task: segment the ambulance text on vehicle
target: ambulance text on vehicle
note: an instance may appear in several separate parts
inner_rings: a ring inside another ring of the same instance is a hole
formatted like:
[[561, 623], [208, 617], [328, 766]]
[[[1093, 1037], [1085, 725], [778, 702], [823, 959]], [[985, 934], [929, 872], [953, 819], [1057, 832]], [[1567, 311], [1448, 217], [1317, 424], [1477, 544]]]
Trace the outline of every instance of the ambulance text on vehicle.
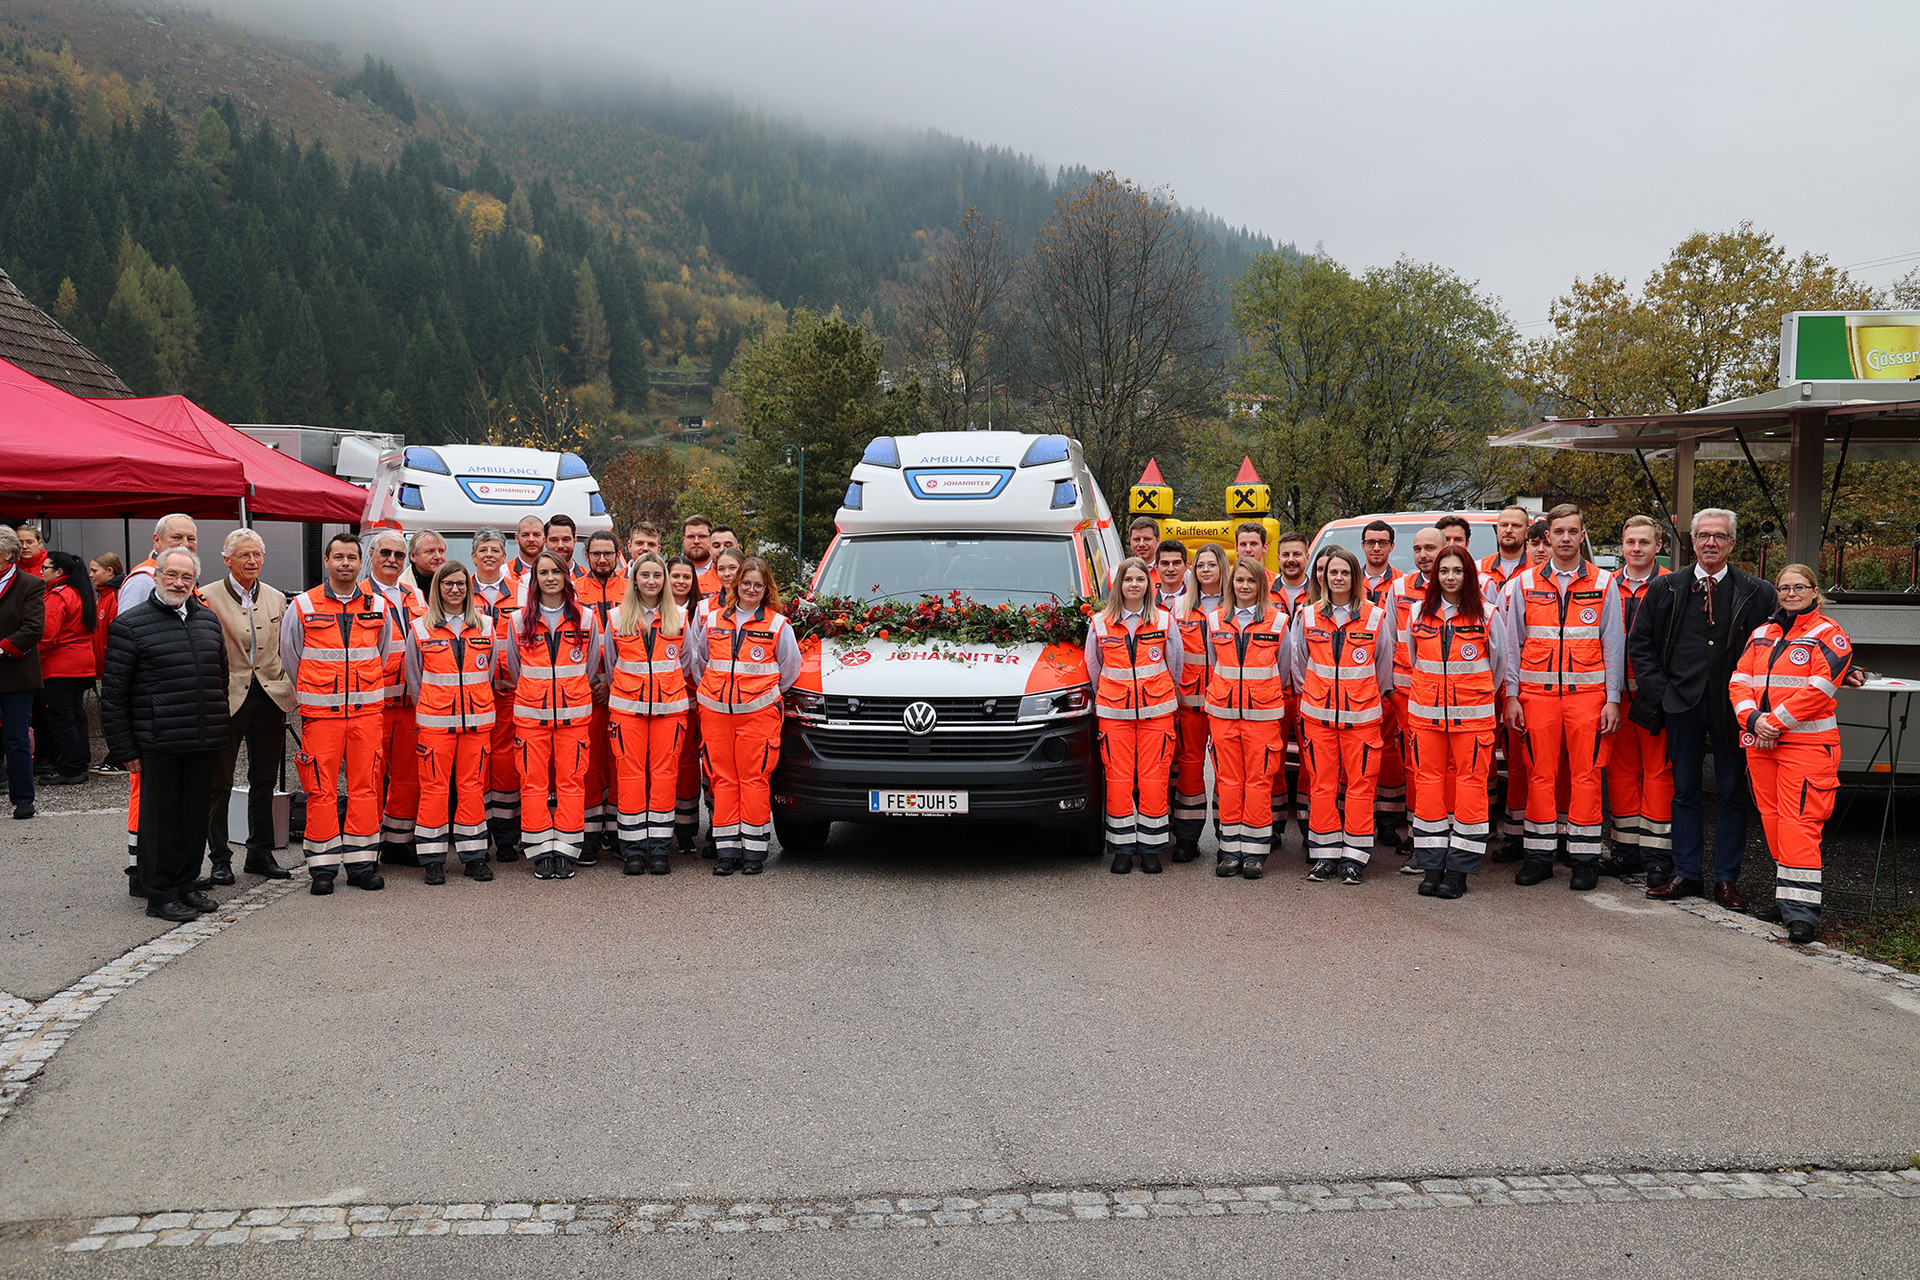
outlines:
[[[774, 822], [783, 848], [817, 847], [831, 821], [940, 820], [1023, 823], [1085, 832], [1102, 811], [1091, 692], [1080, 646], [861, 643], [831, 639], [807, 646], [805, 671], [788, 697], [780, 760], [773, 776]], [[1059, 435], [970, 432], [877, 438], [853, 471], [834, 537], [813, 579], [814, 595], [910, 601], [957, 591], [979, 603], [1026, 605], [1104, 596], [1108, 575], [1123, 554], [1110, 511], [1075, 441]]]
[[365, 528], [396, 527], [408, 534], [430, 528], [447, 538], [449, 558], [471, 564], [472, 535], [480, 528], [497, 527], [507, 536], [509, 555], [515, 527], [528, 514], [546, 520], [563, 512], [575, 521], [581, 552], [590, 533], [613, 528], [597, 483], [584, 460], [575, 454], [508, 446], [447, 444], [429, 446], [413, 445], [384, 454], [370, 485]]

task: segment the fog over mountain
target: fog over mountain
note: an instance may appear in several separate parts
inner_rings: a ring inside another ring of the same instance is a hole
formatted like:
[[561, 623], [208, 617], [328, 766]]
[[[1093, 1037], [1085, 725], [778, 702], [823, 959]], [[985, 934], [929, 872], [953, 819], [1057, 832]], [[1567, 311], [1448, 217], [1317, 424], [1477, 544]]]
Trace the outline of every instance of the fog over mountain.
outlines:
[[1110, 168], [1251, 229], [1364, 266], [1408, 255], [1449, 265], [1502, 297], [1517, 323], [1536, 322], [1574, 277], [1609, 269], [1637, 281], [1685, 234], [1751, 219], [1793, 248], [1827, 252], [1840, 265], [1915, 255], [1857, 273], [1882, 285], [1920, 261], [1920, 230], [1877, 211], [1909, 208], [1920, 178], [1915, 135], [1899, 105], [1920, 43], [1912, 0], [1868, 0], [1814, 9], [1780, 0], [1618, 0], [1602, 6], [1546, 6], [1497, 0], [1331, 6], [1286, 0], [1189, 0], [1183, 3], [984, 0], [966, 7], [909, 6], [875, 0], [743, 1], [704, 6], [608, 0], [552, 0], [537, 6], [493, 0], [355, 0], [323, 10], [278, 0], [217, 0], [216, 9], [336, 40], [350, 59], [372, 49], [419, 77], [431, 65], [466, 84], [479, 77], [513, 94], [596, 82], [715, 89], [823, 129], [866, 133], [931, 128], [1032, 154], [1044, 164]]

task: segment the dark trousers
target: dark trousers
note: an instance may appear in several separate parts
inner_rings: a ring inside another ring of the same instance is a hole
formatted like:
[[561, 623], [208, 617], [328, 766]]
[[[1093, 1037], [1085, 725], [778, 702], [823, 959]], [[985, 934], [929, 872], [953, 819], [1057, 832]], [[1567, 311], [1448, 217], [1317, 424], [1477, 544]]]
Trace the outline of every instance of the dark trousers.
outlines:
[[140, 758], [141, 791], [137, 845], [137, 874], [150, 903], [177, 899], [200, 875], [205, 844], [208, 801], [219, 752], [151, 753]]
[[215, 766], [207, 824], [208, 848], [214, 862], [231, 862], [228, 813], [239, 746], [244, 740], [248, 756], [248, 835], [246, 843], [248, 862], [265, 862], [271, 855], [274, 845], [273, 799], [278, 780], [285, 735], [285, 714], [255, 681], [240, 706], [230, 717], [227, 746], [220, 752]]
[[32, 805], [35, 799], [33, 761], [29, 725], [35, 690], [0, 692], [0, 743], [4, 744], [7, 778], [12, 802], [16, 807]]
[[[1750, 801], [1745, 757], [1729, 718], [1720, 724], [1701, 706], [1666, 716], [1667, 753], [1673, 768], [1672, 855], [1677, 876], [1692, 880], [1732, 881], [1738, 878], [1744, 854]], [[1705, 849], [1702, 795], [1705, 756], [1710, 749], [1714, 759], [1718, 800], [1711, 877], [1702, 874]]]
[[88, 732], [83, 696], [92, 681], [89, 677], [48, 677], [36, 698], [35, 713], [36, 728], [35, 743], [36, 765], [67, 777], [85, 776], [89, 765]]

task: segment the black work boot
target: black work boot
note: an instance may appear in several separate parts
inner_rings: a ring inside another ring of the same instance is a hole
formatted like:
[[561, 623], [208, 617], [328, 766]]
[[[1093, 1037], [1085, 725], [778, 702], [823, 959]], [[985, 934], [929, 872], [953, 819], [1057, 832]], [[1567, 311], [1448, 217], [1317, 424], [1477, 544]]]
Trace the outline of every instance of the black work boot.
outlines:
[[1129, 874], [1132, 869], [1132, 851], [1123, 849], [1114, 852], [1109, 871], [1114, 874]]
[[1158, 849], [1148, 848], [1141, 851], [1139, 855], [1140, 870], [1145, 874], [1154, 875], [1161, 874], [1163, 869]]
[[1175, 843], [1170, 855], [1171, 861], [1178, 863], [1190, 862], [1196, 859], [1199, 853], [1196, 841], [1183, 840]]
[[1426, 871], [1421, 882], [1417, 887], [1417, 893], [1421, 896], [1435, 896], [1442, 882], [1443, 874], [1441, 869], [1435, 868]]
[[230, 886], [236, 883], [230, 856], [226, 859], [212, 858], [208, 875], [197, 879], [194, 884], [194, 889], [203, 890], [212, 886]]
[[1525, 861], [1515, 875], [1514, 884], [1522, 886], [1529, 886], [1553, 879], [1553, 862], [1549, 859], [1538, 859], [1530, 858]]
[[1240, 873], [1242, 877], [1250, 880], [1262, 878], [1264, 874], [1264, 864], [1267, 855], [1247, 855], [1242, 857], [1240, 864]]
[[1443, 899], [1457, 899], [1466, 893], [1466, 873], [1456, 871], [1445, 871], [1442, 876], [1441, 882], [1434, 896]]
[[1524, 849], [1522, 837], [1508, 834], [1491, 855], [1491, 861], [1504, 864], [1521, 861], [1524, 856]]
[[1597, 885], [1599, 871], [1594, 861], [1583, 860], [1572, 864], [1570, 869], [1569, 888], [1575, 891], [1585, 891], [1594, 889]]
[[1216, 864], [1216, 876], [1224, 878], [1233, 877], [1239, 875], [1242, 867], [1242, 859], [1239, 854], [1223, 853], [1218, 854]]

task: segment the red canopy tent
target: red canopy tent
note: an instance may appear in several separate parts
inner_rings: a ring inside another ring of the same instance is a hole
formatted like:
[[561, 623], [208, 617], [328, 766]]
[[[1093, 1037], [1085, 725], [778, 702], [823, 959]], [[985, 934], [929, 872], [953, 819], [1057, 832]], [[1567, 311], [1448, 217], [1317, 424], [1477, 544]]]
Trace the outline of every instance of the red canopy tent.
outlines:
[[190, 441], [152, 429], [96, 402], [71, 395], [0, 359], [0, 506], [26, 514], [69, 517], [156, 516], [177, 511], [196, 516], [237, 516], [248, 485], [241, 463]]
[[245, 504], [250, 517], [318, 523], [360, 523], [368, 497], [366, 490], [300, 462], [226, 424], [184, 396], [102, 400], [93, 402], [175, 437], [239, 461], [250, 485]]

